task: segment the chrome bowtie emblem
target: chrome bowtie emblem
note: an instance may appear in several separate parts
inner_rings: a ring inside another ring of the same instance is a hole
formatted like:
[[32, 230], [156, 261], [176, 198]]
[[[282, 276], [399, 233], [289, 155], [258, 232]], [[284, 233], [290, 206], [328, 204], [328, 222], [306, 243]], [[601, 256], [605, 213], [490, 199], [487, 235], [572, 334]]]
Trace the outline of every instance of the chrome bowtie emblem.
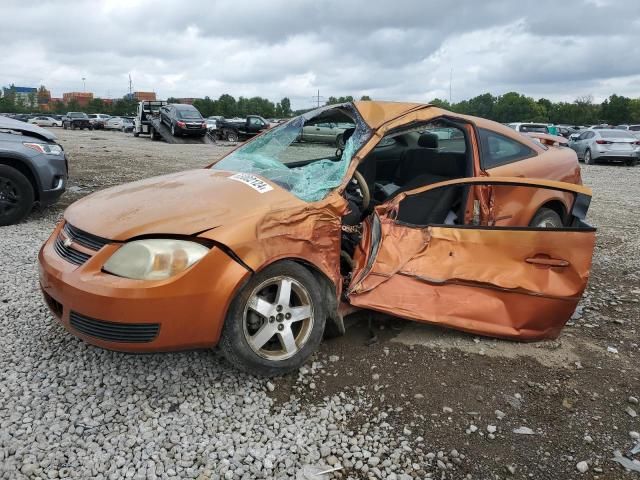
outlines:
[[73, 241], [69, 238], [65, 238], [64, 242], [63, 240], [63, 245], [67, 248], [68, 248], [72, 245]]

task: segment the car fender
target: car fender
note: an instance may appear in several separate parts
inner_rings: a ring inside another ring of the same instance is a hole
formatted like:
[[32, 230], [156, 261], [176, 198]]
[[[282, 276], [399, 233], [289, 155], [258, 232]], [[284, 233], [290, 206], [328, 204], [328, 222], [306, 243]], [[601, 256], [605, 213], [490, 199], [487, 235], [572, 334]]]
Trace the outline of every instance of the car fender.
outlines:
[[21, 153], [13, 151], [0, 149], [0, 164], [6, 165], [15, 168], [23, 173], [28, 173], [26, 176], [32, 184], [37, 201], [40, 197], [40, 192], [42, 191], [42, 187], [39, 176], [30, 159]]

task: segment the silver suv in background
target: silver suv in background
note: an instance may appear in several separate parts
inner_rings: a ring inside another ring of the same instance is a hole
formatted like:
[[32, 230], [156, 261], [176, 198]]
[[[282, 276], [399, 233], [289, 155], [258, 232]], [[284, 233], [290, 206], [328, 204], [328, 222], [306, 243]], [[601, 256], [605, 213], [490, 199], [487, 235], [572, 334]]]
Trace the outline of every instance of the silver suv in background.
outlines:
[[576, 152], [579, 160], [583, 160], [587, 164], [595, 164], [597, 160], [623, 162], [630, 166], [637, 165], [640, 154], [640, 140], [627, 131], [614, 129], [589, 129], [577, 134], [571, 135], [568, 146]]
[[20, 222], [30, 213], [34, 205], [46, 206], [55, 203], [65, 191], [68, 174], [68, 164], [64, 150], [56, 141], [56, 136], [50, 131], [34, 125], [0, 116], [0, 226], [8, 225]]

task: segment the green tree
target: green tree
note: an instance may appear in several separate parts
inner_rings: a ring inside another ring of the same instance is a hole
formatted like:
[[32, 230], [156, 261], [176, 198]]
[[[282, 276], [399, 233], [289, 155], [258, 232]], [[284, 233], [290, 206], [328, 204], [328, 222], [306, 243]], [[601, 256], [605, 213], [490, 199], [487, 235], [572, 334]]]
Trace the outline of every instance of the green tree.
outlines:
[[218, 100], [218, 114], [224, 117], [229, 118], [236, 116], [236, 101], [234, 97], [228, 94], [222, 94]]
[[291, 103], [289, 98], [287, 97], [283, 97], [279, 103], [281, 110], [281, 114], [276, 116], [288, 117], [291, 116]]
[[447, 100], [443, 100], [438, 98], [435, 98], [428, 103], [433, 106], [449, 110], [451, 109], [451, 106]]
[[360, 99], [362, 101], [371, 101], [371, 97], [368, 95], [362, 95]]
[[493, 109], [494, 115], [494, 120], [504, 123], [522, 121], [544, 121], [544, 116], [541, 107], [531, 98], [520, 94], [516, 92], [509, 92], [498, 98]]
[[631, 110], [631, 99], [626, 97], [613, 94], [602, 103], [600, 113], [603, 120], [608, 123], [613, 125], [617, 125], [625, 123], [629, 121]]
[[67, 102], [66, 106], [67, 112], [80, 111], [81, 109], [79, 102], [74, 98]]
[[106, 113], [106, 110], [105, 105], [103, 100], [99, 98], [93, 98], [89, 103], [87, 107], [87, 113]]

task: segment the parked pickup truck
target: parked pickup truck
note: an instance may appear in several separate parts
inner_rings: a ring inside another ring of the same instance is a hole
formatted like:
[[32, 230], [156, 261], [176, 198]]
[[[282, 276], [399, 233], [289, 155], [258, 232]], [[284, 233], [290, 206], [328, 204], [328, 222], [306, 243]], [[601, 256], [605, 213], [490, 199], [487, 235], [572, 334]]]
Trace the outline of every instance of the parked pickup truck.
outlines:
[[68, 112], [63, 119], [63, 128], [66, 129], [85, 129], [83, 128], [91, 129], [93, 128], [90, 122], [89, 118], [87, 114], [82, 112]]
[[248, 115], [245, 120], [236, 121], [223, 119], [217, 120], [216, 125], [218, 138], [225, 139], [225, 140], [235, 142], [243, 138], [248, 138], [256, 135], [269, 127], [269, 123], [265, 119], [260, 116], [254, 115]]

